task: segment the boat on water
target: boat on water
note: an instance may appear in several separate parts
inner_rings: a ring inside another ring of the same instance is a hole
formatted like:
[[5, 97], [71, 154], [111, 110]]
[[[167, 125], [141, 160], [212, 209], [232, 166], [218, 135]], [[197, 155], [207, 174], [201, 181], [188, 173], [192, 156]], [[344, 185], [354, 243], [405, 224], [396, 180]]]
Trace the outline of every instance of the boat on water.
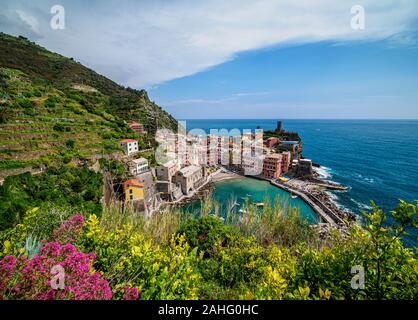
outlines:
[[264, 205], [264, 203], [262, 202], [257, 202], [255, 205], [258, 207], [263, 207]]
[[291, 195], [291, 198], [294, 199], [298, 198], [298, 196], [296, 195]]

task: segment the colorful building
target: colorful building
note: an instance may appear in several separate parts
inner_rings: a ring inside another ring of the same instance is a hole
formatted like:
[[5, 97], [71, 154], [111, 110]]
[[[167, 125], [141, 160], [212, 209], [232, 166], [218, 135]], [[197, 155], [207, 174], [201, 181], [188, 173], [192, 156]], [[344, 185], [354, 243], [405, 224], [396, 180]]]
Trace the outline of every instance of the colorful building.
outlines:
[[282, 173], [282, 167], [283, 155], [281, 154], [269, 154], [264, 158], [263, 167], [263, 176], [270, 179], [278, 179]]
[[283, 174], [287, 173], [289, 170], [291, 159], [291, 154], [288, 150], [287, 152], [282, 152], [282, 160], [281, 169]]
[[129, 121], [128, 124], [129, 128], [130, 128], [136, 133], [141, 135], [146, 133], [144, 126], [144, 125], [138, 122], [133, 121]]
[[264, 143], [264, 144], [267, 148], [271, 149], [279, 143], [279, 139], [276, 137], [271, 137], [267, 139]]
[[135, 179], [130, 179], [126, 181], [125, 181], [123, 185], [124, 192], [125, 196], [125, 202], [143, 201], [144, 199], [144, 184], [139, 182]]

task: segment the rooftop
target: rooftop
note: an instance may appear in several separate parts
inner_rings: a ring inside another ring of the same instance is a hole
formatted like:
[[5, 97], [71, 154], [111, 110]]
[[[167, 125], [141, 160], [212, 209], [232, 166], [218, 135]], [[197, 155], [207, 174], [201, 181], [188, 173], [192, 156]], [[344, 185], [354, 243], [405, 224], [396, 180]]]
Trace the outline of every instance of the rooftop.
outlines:
[[137, 142], [136, 140], [132, 139], [123, 139], [125, 140], [121, 140], [120, 143], [124, 143]]
[[139, 182], [135, 179], [130, 179], [126, 181], [123, 184], [124, 189], [128, 188], [129, 186], [133, 186], [141, 188], [144, 187], [144, 184]]
[[128, 121], [128, 124], [131, 125], [143, 125], [141, 123], [134, 121]]
[[136, 163], [135, 164], [147, 162], [148, 164], [148, 160], [142, 157], [137, 159], [132, 160], [132, 162]]
[[275, 154], [270, 154], [266, 155], [265, 159], [266, 157], [266, 159], [269, 158], [280, 159], [282, 158], [282, 154], [277, 154], [277, 153]]
[[279, 143], [287, 145], [292, 145], [297, 144], [300, 142], [296, 141], [282, 141]]
[[191, 165], [186, 167], [185, 167], [179, 171], [184, 177], [187, 177], [201, 170], [201, 166]]
[[177, 164], [178, 163], [174, 160], [170, 160], [163, 164], [161, 166], [169, 168], [170, 167], [176, 166]]
[[312, 160], [310, 159], [301, 159], [300, 158], [299, 163], [304, 162], [305, 163], [312, 162]]

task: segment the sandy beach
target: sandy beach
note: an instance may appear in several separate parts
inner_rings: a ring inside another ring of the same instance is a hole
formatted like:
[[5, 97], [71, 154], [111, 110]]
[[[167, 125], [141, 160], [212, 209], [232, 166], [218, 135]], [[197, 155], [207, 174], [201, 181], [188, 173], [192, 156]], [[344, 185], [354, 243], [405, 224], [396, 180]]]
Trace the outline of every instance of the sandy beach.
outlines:
[[243, 178], [244, 177], [240, 175], [232, 172], [230, 172], [218, 171], [217, 173], [213, 174], [211, 178], [211, 182], [218, 182], [226, 180], [237, 179]]

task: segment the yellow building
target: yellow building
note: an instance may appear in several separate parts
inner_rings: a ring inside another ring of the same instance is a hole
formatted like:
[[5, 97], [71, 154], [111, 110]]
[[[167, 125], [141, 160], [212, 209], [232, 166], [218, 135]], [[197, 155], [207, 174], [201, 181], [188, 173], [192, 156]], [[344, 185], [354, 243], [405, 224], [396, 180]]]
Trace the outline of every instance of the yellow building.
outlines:
[[126, 202], [131, 201], [140, 201], [144, 200], [144, 184], [141, 183], [134, 179], [130, 179], [126, 181], [125, 181], [123, 185], [124, 186], [125, 200]]

